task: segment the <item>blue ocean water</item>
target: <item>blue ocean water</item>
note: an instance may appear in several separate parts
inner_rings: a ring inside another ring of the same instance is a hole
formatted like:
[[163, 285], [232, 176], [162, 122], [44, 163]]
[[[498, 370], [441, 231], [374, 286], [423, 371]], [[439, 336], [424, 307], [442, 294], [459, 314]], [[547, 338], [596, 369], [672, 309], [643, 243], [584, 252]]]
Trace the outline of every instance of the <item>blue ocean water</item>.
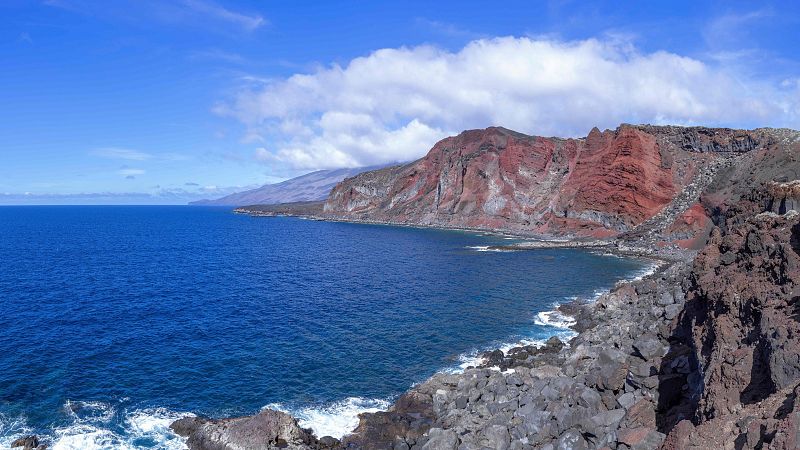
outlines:
[[170, 421], [186, 413], [220, 416], [250, 414], [269, 404], [297, 413], [320, 434], [340, 434], [353, 425], [357, 411], [385, 407], [387, 401], [438, 371], [457, 368], [464, 355], [523, 339], [542, 339], [565, 330], [543, 324], [541, 314], [568, 297], [588, 297], [648, 268], [645, 262], [577, 250], [498, 252], [482, 251], [489, 245], [513, 242], [507, 238], [454, 231], [310, 221], [292, 218], [256, 218], [232, 214], [229, 209], [196, 207], [4, 207], [0, 209], [0, 447], [24, 432], [46, 435], [53, 448], [181, 448], [183, 443], [165, 429]]

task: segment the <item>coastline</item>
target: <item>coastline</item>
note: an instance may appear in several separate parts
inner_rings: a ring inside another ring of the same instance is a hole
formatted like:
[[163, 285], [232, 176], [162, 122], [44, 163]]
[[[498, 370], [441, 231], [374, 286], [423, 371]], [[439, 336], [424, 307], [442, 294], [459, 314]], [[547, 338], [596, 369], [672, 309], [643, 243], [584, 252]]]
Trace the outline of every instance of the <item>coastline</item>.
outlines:
[[231, 211], [236, 214], [260, 218], [287, 217], [324, 222], [345, 223], [425, 229], [476, 233], [508, 237], [522, 241], [515, 244], [488, 246], [486, 250], [509, 251], [548, 249], [577, 249], [600, 250], [620, 256], [651, 259], [662, 261], [682, 261], [692, 259], [698, 251], [681, 249], [676, 247], [656, 247], [653, 242], [627, 240], [615, 238], [600, 239], [570, 235], [548, 235], [533, 233], [526, 233], [520, 230], [503, 228], [460, 227], [456, 226], [356, 219], [314, 214], [295, 210], [291, 203], [286, 209], [277, 208], [287, 205], [273, 205], [238, 207]]
[[[389, 427], [394, 434], [404, 433], [412, 437], [421, 438], [430, 432], [437, 419], [437, 407], [436, 397], [464, 383], [465, 379], [479, 375], [490, 378], [496, 375], [506, 378], [516, 373], [527, 373], [532, 376], [546, 378], [571, 378], [575, 375], [558, 368], [568, 360], [576, 359], [582, 342], [594, 342], [599, 329], [606, 335], [611, 334], [620, 324], [611, 322], [604, 317], [609, 304], [616, 303], [620, 292], [634, 290], [642, 283], [653, 284], [652, 280], [671, 270], [685, 269], [693, 256], [686, 252], [672, 253], [625, 246], [615, 241], [572, 241], [563, 239], [547, 241], [534, 240], [529, 236], [515, 235], [508, 230], [468, 229], [451, 227], [385, 223], [381, 222], [345, 220], [306, 216], [307, 219], [395, 226], [401, 226], [496, 234], [518, 238], [524, 242], [507, 246], [496, 246], [498, 251], [515, 251], [554, 248], [570, 248], [600, 251], [619, 256], [647, 259], [652, 262], [646, 270], [628, 279], [619, 281], [609, 291], [600, 293], [593, 299], [569, 301], [555, 305], [553, 310], [540, 313], [549, 315], [542, 323], [564, 331], [553, 333], [561, 339], [542, 342], [526, 340], [467, 357], [462, 360], [461, 369], [455, 371], [444, 368], [428, 379], [413, 386], [393, 402], [387, 409], [359, 414], [358, 426], [340, 440], [322, 436], [314, 436], [310, 430], [304, 430], [302, 448], [398, 448], [385, 440], [387, 420], [392, 424], [397, 419], [406, 424], [406, 429], [399, 430]], [[204, 436], [218, 426], [228, 427], [232, 419], [204, 420], [187, 429], [178, 421], [172, 429], [189, 438], [189, 448], [210, 448], [197, 445], [197, 435]], [[299, 429], [309, 423], [293, 418], [295, 426]], [[271, 414], [268, 408], [254, 417]], [[637, 325], [632, 321], [626, 325], [632, 327]], [[417, 419], [409, 420], [409, 414]], [[460, 404], [462, 400], [452, 400]]]

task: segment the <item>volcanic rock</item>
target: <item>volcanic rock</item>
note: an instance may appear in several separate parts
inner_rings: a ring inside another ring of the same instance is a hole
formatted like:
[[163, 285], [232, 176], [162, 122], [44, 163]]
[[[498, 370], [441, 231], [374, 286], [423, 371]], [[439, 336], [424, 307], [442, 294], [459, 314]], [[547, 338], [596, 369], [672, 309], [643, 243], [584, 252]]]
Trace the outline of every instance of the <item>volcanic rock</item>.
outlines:
[[[615, 235], [635, 228], [678, 200], [659, 227], [670, 227], [674, 238], [690, 241], [695, 234], [708, 230], [711, 223], [704, 209], [697, 201], [700, 192], [712, 179], [717, 160], [770, 147], [797, 145], [779, 132], [766, 129], [748, 131], [742, 130], [622, 125], [615, 130], [600, 131], [595, 128], [584, 139], [566, 139], [529, 136], [499, 127], [466, 131], [438, 142], [424, 158], [406, 165], [368, 172], [345, 180], [334, 188], [326, 203], [324, 216], [341, 219], [454, 227], [500, 229], [537, 234], [561, 234], [601, 236]], [[698, 177], [705, 179], [694, 189], [688, 189]], [[690, 196], [681, 197], [680, 193], [692, 191]]]
[[214, 420], [195, 417], [190, 417], [177, 420], [169, 427], [178, 435], [187, 437], [187, 446], [192, 450], [227, 450], [250, 449], [254, 450], [289, 449], [313, 449], [338, 448], [338, 441], [327, 439], [323, 442], [318, 441], [309, 430], [305, 430], [299, 427], [297, 420], [285, 413], [267, 409], [254, 416]]

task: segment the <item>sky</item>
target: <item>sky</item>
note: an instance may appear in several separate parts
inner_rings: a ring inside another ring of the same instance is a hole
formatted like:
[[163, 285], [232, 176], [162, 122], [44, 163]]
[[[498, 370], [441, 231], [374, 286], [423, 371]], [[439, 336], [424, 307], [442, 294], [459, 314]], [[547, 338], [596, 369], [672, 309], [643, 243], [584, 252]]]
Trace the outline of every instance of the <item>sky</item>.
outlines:
[[762, 126], [800, 128], [800, 2], [674, 1], [508, 1], [497, 3], [465, 1], [343, 2], [196, 0], [1, 0], [0, 5], [0, 204], [180, 204], [203, 198], [213, 198], [320, 169], [371, 165], [418, 159], [438, 140], [466, 129], [500, 126], [535, 135], [584, 137], [593, 126], [612, 129], [624, 122], [753, 128]]

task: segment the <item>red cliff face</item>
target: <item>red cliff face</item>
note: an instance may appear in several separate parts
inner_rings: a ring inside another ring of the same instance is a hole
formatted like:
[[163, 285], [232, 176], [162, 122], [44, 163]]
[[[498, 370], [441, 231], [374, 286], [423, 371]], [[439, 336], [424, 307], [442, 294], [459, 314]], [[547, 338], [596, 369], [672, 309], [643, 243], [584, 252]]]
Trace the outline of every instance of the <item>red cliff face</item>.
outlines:
[[[747, 152], [761, 148], [768, 142], [762, 134], [740, 130], [622, 125], [617, 130], [592, 130], [585, 139], [566, 139], [529, 136], [498, 127], [468, 131], [438, 142], [424, 158], [406, 165], [366, 173], [345, 180], [334, 188], [325, 205], [325, 214], [330, 217], [383, 222], [508, 230], [533, 234], [552, 235], [612, 236], [633, 229], [663, 210], [714, 161], [724, 155]], [[696, 202], [694, 197], [684, 210]]]

